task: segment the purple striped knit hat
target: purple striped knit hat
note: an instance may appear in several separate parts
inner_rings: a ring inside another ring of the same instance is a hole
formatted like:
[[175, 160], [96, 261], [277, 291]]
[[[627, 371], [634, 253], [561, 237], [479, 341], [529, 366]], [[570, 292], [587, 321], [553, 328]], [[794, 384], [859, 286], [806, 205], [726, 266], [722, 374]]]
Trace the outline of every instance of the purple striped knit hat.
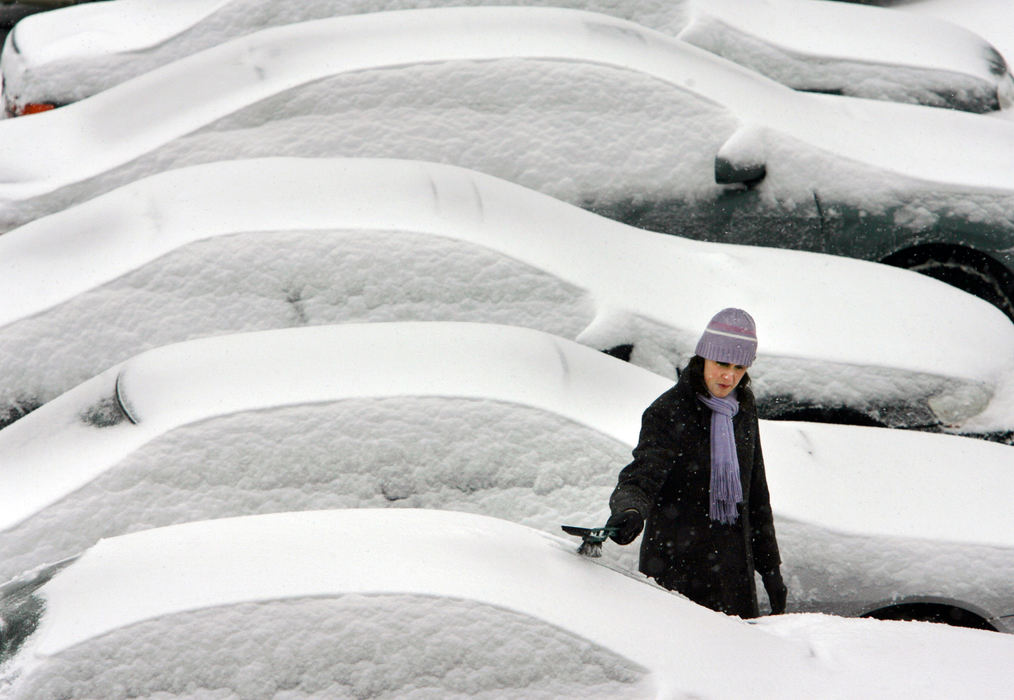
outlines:
[[737, 308], [726, 308], [714, 315], [696, 346], [696, 354], [706, 359], [749, 367], [756, 358], [757, 343], [755, 321], [747, 312]]

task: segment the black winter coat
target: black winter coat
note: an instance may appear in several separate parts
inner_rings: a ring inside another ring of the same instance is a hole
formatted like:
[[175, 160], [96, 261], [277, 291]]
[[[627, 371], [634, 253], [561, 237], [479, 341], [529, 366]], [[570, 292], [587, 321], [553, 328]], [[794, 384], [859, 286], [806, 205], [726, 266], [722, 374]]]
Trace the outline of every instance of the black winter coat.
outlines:
[[754, 570], [763, 575], [779, 571], [780, 562], [766, 480], [754, 396], [744, 380], [736, 392], [741, 407], [733, 422], [743, 495], [739, 519], [729, 526], [709, 519], [710, 487], [710, 432], [711, 410], [699, 401], [696, 394], [705, 392], [701, 367], [692, 363], [683, 371], [675, 387], [658, 397], [644, 412], [639, 442], [633, 452], [633, 461], [621, 471], [609, 504], [613, 513], [635, 508], [646, 520], [638, 568], [660, 584], [714, 610], [747, 618], [759, 616]]

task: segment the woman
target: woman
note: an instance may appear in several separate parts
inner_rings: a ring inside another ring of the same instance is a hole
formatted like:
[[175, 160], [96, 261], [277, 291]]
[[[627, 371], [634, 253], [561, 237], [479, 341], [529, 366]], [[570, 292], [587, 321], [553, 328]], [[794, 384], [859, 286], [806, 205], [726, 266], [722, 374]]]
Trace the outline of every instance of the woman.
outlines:
[[786, 596], [764, 469], [755, 403], [746, 371], [756, 358], [756, 326], [751, 316], [741, 309], [727, 308], [713, 316], [696, 347], [696, 355], [680, 375], [675, 387], [658, 397], [644, 413], [639, 442], [633, 452], [633, 461], [622, 470], [610, 499], [611, 514], [606, 526], [617, 529], [611, 538], [621, 545], [631, 543], [644, 528], [638, 569], [662, 585], [712, 609], [745, 618], [759, 616], [754, 571], [761, 573], [774, 615], [784, 612]]

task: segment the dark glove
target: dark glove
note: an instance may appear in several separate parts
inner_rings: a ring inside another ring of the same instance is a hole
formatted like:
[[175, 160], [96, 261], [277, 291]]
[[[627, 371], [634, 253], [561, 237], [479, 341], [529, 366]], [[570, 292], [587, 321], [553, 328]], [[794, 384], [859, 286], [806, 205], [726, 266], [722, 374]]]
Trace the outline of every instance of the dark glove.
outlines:
[[613, 541], [620, 545], [626, 545], [633, 541], [640, 533], [644, 524], [644, 519], [637, 510], [629, 509], [621, 512], [613, 513], [606, 522], [606, 528], [616, 528], [616, 533], [610, 536]]
[[786, 608], [787, 592], [787, 588], [783, 581], [780, 572], [777, 570], [773, 572], [762, 576], [763, 583], [769, 599], [772, 615], [784, 614]]

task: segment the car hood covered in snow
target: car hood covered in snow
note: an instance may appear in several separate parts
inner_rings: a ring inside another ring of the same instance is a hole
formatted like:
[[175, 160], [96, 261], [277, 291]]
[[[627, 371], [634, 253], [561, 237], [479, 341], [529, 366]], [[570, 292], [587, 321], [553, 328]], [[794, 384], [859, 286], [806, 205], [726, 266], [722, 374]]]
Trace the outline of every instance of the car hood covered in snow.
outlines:
[[[445, 694], [519, 693], [528, 697], [632, 697], [885, 698], [915, 694], [924, 698], [950, 698], [968, 691], [981, 698], [1001, 698], [1008, 687], [1007, 669], [995, 661], [1011, 653], [1014, 637], [934, 625], [837, 619], [810, 615], [783, 616], [754, 625], [716, 613], [577, 556], [568, 543], [521, 526], [474, 515], [432, 511], [357, 510], [290, 513], [192, 523], [105, 540], [33, 592], [43, 611], [33, 634], [19, 640], [19, 652], [5, 664], [4, 698], [100, 697], [124, 685], [143, 695], [180, 691], [183, 677], [190, 693], [198, 688], [233, 689], [241, 694], [298, 688], [309, 695], [345, 692], [390, 696], [426, 690]], [[299, 639], [314, 639], [298, 656], [279, 643], [293, 635], [262, 636], [271, 619], [300, 626]], [[386, 672], [395, 662], [399, 671], [366, 677], [350, 660]], [[315, 622], [302, 629], [302, 607], [314, 601]], [[442, 677], [447, 652], [454, 656], [457, 673]], [[462, 659], [476, 656], [470, 674], [463, 679]], [[387, 607], [400, 615], [396, 624], [385, 624]], [[514, 660], [512, 648], [522, 642], [527, 652]], [[738, 673], [728, 673], [729, 656], [735, 657]], [[232, 628], [226, 644], [220, 643], [222, 628]]]

